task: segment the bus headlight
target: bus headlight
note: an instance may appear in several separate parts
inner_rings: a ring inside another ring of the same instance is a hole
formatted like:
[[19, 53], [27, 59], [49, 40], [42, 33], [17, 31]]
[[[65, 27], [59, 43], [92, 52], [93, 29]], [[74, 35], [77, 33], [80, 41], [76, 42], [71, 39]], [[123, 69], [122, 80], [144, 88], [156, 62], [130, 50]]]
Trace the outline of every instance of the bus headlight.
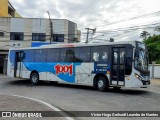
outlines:
[[136, 73], [135, 72], [135, 77], [139, 79], [140, 80], [142, 80], [142, 78]]

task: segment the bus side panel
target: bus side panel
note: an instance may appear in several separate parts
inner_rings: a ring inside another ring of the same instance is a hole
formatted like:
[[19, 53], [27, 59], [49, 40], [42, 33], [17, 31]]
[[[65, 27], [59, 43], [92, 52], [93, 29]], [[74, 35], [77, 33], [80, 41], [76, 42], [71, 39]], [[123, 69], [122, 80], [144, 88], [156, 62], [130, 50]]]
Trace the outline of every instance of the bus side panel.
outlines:
[[[22, 71], [22, 78], [25, 78], [29, 79], [30, 77], [30, 75], [33, 70], [28, 69], [31, 67], [27, 68], [26, 63], [29, 67], [30, 65], [33, 66], [31, 65], [35, 66], [33, 65], [37, 63], [27, 62], [23, 62]], [[47, 80], [47, 77], [46, 72], [39, 72], [39, 80]], [[37, 71], [36, 66], [34, 70], [36, 70], [38, 73], [38, 69]]]
[[75, 72], [77, 76], [76, 78], [76, 82], [77, 84], [92, 85], [92, 79], [91, 81], [92, 77], [92, 71], [94, 68], [94, 63], [82, 63], [81, 65], [77, 66], [76, 67], [76, 71]]
[[46, 75], [47, 75], [47, 79], [45, 80], [52, 81], [62, 82], [62, 81], [56, 74], [51, 72], [47, 72]]
[[[39, 80], [47, 80], [47, 76], [46, 72], [48, 71], [39, 71], [41, 70], [39, 69], [44, 70], [42, 69], [46, 67], [44, 63], [29, 62], [23, 62], [22, 77], [22, 78], [26, 78], [29, 79], [32, 71], [34, 71], [34, 70], [38, 72], [39, 74]], [[41, 68], [38, 67], [41, 66]]]
[[98, 63], [92, 63], [91, 69], [92, 73], [91, 81], [92, 83], [91, 84], [93, 87], [94, 83], [94, 79], [97, 74], [102, 74], [106, 76], [109, 83], [110, 85], [110, 75], [111, 67], [110, 69], [111, 64], [110, 66], [109, 61], [108, 63], [100, 62]]
[[[24, 78], [30, 78], [30, 73], [35, 70], [36, 71], [39, 73], [39, 79], [41, 80], [56, 81], [61, 82], [65, 82], [77, 84], [92, 85], [91, 77], [92, 71], [94, 68], [94, 63], [78, 63], [62, 62], [58, 63], [46, 62], [24, 62], [22, 76]], [[71, 69], [68, 68], [72, 67], [71, 68]], [[91, 65], [91, 70], [90, 68]], [[71, 72], [72, 70], [72, 74]]]
[[135, 73], [140, 74], [139, 72], [133, 69], [132, 72], [133, 73], [129, 76], [125, 78], [125, 87], [128, 87], [133, 88], [131, 87], [135, 88], [133, 87], [138, 88], [143, 86], [143, 84], [139, 79], [135, 77]]
[[10, 51], [8, 57], [7, 71], [7, 75], [11, 77], [14, 77], [14, 73], [15, 61], [15, 52], [14, 51]]
[[[90, 85], [92, 85], [91, 76], [92, 72], [92, 68], [91, 70], [90, 67], [91, 65], [93, 69], [94, 68], [94, 64], [92, 63], [81, 63], [83, 64], [79, 63], [59, 63], [55, 64], [51, 63], [54, 65], [50, 65], [49, 69], [50, 68], [53, 69], [53, 67], [55, 71], [49, 72], [47, 70], [47, 80], [50, 81], [66, 82], [77, 84]], [[71, 71], [67, 71], [63, 72], [60, 70], [62, 68], [59, 68], [59, 71], [60, 69], [59, 74], [58, 72], [55, 68], [57, 65], [65, 67], [69, 66], [68, 67], [72, 64], [73, 64], [73, 69], [72, 67], [73, 74], [71, 75], [67, 73]]]
[[47, 80], [47, 73], [45, 72], [40, 72], [39, 75], [39, 80]]
[[28, 70], [29, 71], [37, 71], [39, 74], [40, 80], [44, 80], [57, 81], [62, 81], [71, 83], [75, 83], [75, 72], [76, 66], [80, 65], [80, 63], [76, 63], [72, 64], [74, 63], [64, 62], [57, 63], [51, 62], [25, 62], [25, 66]]
[[22, 75], [22, 79], [23, 78], [29, 79], [30, 77], [31, 71], [28, 70], [25, 65], [23, 61], [23, 63]]

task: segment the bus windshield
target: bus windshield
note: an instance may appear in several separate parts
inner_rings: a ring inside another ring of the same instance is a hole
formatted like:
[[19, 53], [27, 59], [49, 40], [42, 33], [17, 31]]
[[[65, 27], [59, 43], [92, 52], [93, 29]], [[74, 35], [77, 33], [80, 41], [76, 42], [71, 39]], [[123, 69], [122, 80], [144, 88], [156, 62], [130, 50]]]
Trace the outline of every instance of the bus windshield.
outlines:
[[135, 52], [135, 64], [134, 64], [136, 69], [141, 70], [148, 70], [148, 57], [147, 52], [143, 49], [137, 49]]

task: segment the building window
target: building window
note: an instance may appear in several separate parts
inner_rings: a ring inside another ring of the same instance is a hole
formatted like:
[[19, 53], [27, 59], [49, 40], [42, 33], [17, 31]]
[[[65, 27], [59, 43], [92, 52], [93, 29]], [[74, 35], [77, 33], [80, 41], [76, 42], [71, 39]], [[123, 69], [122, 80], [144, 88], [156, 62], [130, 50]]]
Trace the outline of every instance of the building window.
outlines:
[[20, 32], [11, 32], [10, 35], [10, 40], [24, 40], [24, 33]]
[[54, 34], [52, 35], [53, 41], [54, 42], [64, 42], [64, 34]]
[[4, 37], [4, 32], [0, 32], [0, 37]]
[[46, 33], [32, 33], [32, 41], [45, 41], [45, 36], [46, 38], [45, 34]]

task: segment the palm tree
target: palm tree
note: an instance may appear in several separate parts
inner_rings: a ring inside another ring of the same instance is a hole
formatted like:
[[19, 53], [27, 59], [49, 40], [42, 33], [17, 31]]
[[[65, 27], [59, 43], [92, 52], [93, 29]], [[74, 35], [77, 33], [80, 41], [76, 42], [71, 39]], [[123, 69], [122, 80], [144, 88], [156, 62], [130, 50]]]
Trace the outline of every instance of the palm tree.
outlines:
[[160, 26], [158, 26], [153, 30], [156, 31], [160, 31]]
[[150, 33], [146, 31], [143, 31], [140, 35], [140, 37], [144, 38], [145, 41], [149, 36], [150, 38]]

